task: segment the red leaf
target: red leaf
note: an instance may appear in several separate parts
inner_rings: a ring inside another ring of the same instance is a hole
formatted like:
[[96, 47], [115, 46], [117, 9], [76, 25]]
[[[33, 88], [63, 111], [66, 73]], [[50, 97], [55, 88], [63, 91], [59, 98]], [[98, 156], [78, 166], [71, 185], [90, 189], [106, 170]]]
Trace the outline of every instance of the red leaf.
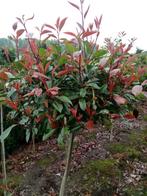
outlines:
[[50, 65], [50, 62], [49, 62], [45, 65], [45, 69], [44, 72], [46, 73]]
[[22, 24], [23, 24], [22, 20], [20, 18], [16, 17], [18, 21]]
[[56, 25], [55, 23], [57, 30], [59, 28], [60, 18], [59, 16], [56, 21]]
[[116, 84], [115, 83], [113, 80], [109, 80], [109, 83], [108, 88], [110, 93], [112, 93], [113, 89], [114, 89]]
[[53, 78], [55, 74], [55, 70], [59, 67], [57, 65], [53, 68], [52, 72], [52, 76]]
[[84, 31], [84, 30], [83, 26], [79, 23], [77, 21], [77, 24], [82, 31]]
[[69, 1], [67, 2], [77, 9], [80, 10], [79, 6]]
[[17, 22], [15, 22], [12, 27], [14, 31], [17, 29]]
[[48, 99], [44, 100], [44, 105], [47, 109], [48, 107], [48, 100], [46, 100]]
[[17, 39], [23, 34], [25, 30], [23, 29], [21, 29], [16, 32], [17, 38]]
[[66, 34], [71, 36], [76, 37], [76, 34], [75, 34], [71, 32], [63, 32]]
[[102, 18], [102, 14], [98, 20], [97, 16], [94, 20], [96, 28], [99, 29], [101, 22]]
[[44, 68], [42, 64], [40, 63], [36, 65], [38, 70], [38, 72], [42, 73], [43, 75], [44, 73]]
[[51, 33], [51, 31], [49, 30], [43, 30], [40, 35], [42, 35], [47, 33]]
[[96, 33], [98, 31], [87, 31], [83, 33], [82, 36], [83, 39], [86, 37], [90, 36]]
[[131, 113], [126, 113], [124, 116], [124, 118], [130, 119], [134, 119], [136, 117]]
[[31, 20], [34, 18], [34, 13], [33, 16], [27, 19], [26, 20], [26, 21]]
[[85, 13], [84, 12], [84, 17], [85, 19], [87, 15], [90, 8], [90, 5], [89, 5]]
[[40, 88], [35, 88], [34, 91], [35, 94], [38, 98], [42, 93], [42, 89]]
[[47, 89], [47, 94], [50, 96], [56, 96], [57, 95], [60, 88], [56, 87], [51, 87], [53, 88]]
[[31, 40], [30, 43], [32, 52], [35, 54], [38, 54], [38, 47], [35, 41], [36, 40]]
[[57, 38], [54, 34], [50, 34], [49, 37], [52, 37], [57, 39]]
[[24, 95], [23, 97], [27, 97], [34, 96], [35, 93], [33, 89], [32, 91]]
[[119, 119], [120, 117], [120, 115], [118, 114], [111, 114], [111, 118], [114, 119]]
[[51, 25], [47, 24], [43, 25], [45, 26], [54, 30], [56, 29]]
[[141, 92], [142, 94], [143, 87], [141, 85], [137, 85], [133, 87], [132, 90], [132, 94], [136, 96], [138, 96]]
[[8, 80], [8, 75], [4, 72], [0, 72], [0, 79], [4, 80]]
[[17, 111], [18, 110], [18, 106], [17, 102], [16, 102], [6, 99], [5, 101], [8, 106]]
[[77, 109], [73, 108], [71, 108], [69, 109], [72, 115], [72, 116], [76, 118], [77, 116]]
[[40, 96], [42, 93], [42, 89], [40, 88], [36, 88], [34, 89], [30, 92], [24, 95], [24, 97], [30, 96], [28, 97], [32, 96], [37, 95], [35, 96]]
[[99, 19], [99, 26], [100, 26], [102, 19], [102, 14]]
[[21, 84], [18, 82], [17, 82], [13, 84], [13, 87], [18, 91], [20, 88]]
[[35, 78], [39, 78], [40, 77], [45, 79], [50, 80], [50, 78], [43, 74], [38, 72], [33, 72], [33, 73], [32, 77]]
[[30, 115], [32, 111], [30, 107], [28, 106], [29, 107], [25, 108], [25, 113], [28, 115]]
[[110, 77], [112, 77], [118, 75], [120, 73], [120, 69], [118, 68], [119, 69], [114, 69], [111, 71], [110, 72]]
[[116, 94], [113, 96], [113, 98], [118, 105], [122, 105], [127, 103], [127, 100], [121, 96]]
[[67, 17], [66, 17], [60, 21], [59, 30], [60, 32], [63, 27], [67, 19]]
[[65, 70], [59, 71], [57, 75], [58, 77], [63, 76], [69, 73], [69, 72], [66, 68]]
[[141, 85], [143, 85], [141, 86], [147, 85], [147, 80], [144, 80]]
[[93, 120], [88, 120], [86, 124], [86, 128], [89, 129], [90, 129], [94, 128], [94, 124]]

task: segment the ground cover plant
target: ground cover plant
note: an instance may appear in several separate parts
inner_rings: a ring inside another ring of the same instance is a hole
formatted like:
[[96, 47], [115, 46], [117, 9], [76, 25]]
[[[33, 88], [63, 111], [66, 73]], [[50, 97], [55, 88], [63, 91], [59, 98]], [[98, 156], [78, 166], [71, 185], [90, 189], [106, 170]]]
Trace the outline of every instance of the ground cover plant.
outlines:
[[[138, 112], [133, 104], [136, 100], [136, 96], [142, 98], [146, 97], [146, 88], [147, 82], [145, 79], [139, 80], [145, 72], [145, 67], [136, 66], [135, 61], [137, 56], [128, 54], [133, 45], [134, 39], [131, 39], [128, 44], [123, 44], [124, 33], [120, 33], [117, 39], [113, 40], [109, 38], [105, 39], [105, 47], [100, 47], [97, 42], [100, 32], [100, 27], [103, 16], [95, 17], [93, 22], [86, 26], [85, 21], [91, 6], [84, 10], [84, 1], [80, 0], [79, 5], [70, 2], [68, 3], [81, 13], [81, 22], [76, 24], [78, 25], [78, 31], [72, 32], [68, 31], [64, 32], [63, 30], [68, 18], [62, 18], [58, 17], [54, 25], [50, 24], [45, 24], [38, 30], [40, 38], [39, 40], [31, 37], [26, 24], [35, 17], [27, 18], [23, 15], [21, 18], [17, 18], [17, 22], [13, 24], [14, 34], [9, 38], [14, 42], [15, 46], [16, 59], [13, 62], [9, 61], [9, 50], [4, 50], [8, 61], [6, 66], [1, 66], [0, 77], [1, 83], [0, 89], [1, 95], [0, 99], [1, 107], [1, 135], [0, 137], [3, 151], [4, 153], [4, 141], [17, 127], [25, 132], [25, 138], [27, 142], [32, 142], [33, 150], [35, 155], [35, 143], [39, 138], [46, 140], [52, 137], [56, 137], [60, 146], [69, 141], [67, 152], [67, 159], [59, 195], [65, 195], [65, 187], [71, 156], [74, 138], [78, 131], [92, 129], [98, 121], [110, 130], [110, 140], [113, 140], [113, 123], [115, 119], [132, 119], [137, 118]], [[2, 107], [8, 107], [10, 111], [4, 117], [12, 123], [9, 127], [2, 127], [3, 122]], [[26, 45], [19, 49], [19, 39], [26, 33]], [[6, 174], [4, 184], [4, 195], [7, 191]], [[4, 166], [5, 164], [5, 153], [2, 154]], [[115, 163], [110, 161], [107, 166], [110, 167]], [[95, 169], [101, 170], [100, 166]], [[65, 36], [62, 36], [63, 32]]]

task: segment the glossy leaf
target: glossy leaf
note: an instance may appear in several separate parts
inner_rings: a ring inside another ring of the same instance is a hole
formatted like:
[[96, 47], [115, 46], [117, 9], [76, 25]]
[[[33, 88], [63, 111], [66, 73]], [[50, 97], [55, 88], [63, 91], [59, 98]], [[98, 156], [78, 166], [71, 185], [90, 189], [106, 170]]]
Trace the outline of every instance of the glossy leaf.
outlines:
[[17, 22], [15, 22], [12, 27], [14, 31], [17, 29]]
[[27, 129], [26, 132], [26, 140], [27, 144], [30, 138], [31, 134], [31, 133], [29, 129]]
[[0, 140], [1, 142], [5, 140], [9, 135], [11, 131], [16, 125], [15, 123], [14, 125], [12, 125], [5, 130], [4, 131], [0, 136]]
[[86, 90], [87, 89], [84, 88], [80, 89], [80, 95], [81, 97], [85, 97], [86, 95]]
[[59, 27], [59, 31], [61, 31], [61, 30], [65, 24], [65, 23], [67, 19], [67, 17], [66, 17], [60, 21]]
[[60, 113], [61, 113], [63, 109], [63, 105], [61, 103], [55, 102], [54, 101], [53, 106], [57, 112], [58, 111]]
[[90, 4], [84, 14], [84, 17], [85, 19], [89, 11], [90, 7]]
[[80, 10], [79, 6], [69, 1], [67, 2], [77, 9]]
[[91, 88], [95, 89], [99, 90], [101, 88], [95, 83], [88, 83], [87, 86], [89, 87], [93, 87]]
[[136, 96], [137, 96], [142, 93], [143, 88], [142, 85], [137, 85], [133, 87], [132, 90], [132, 94]]
[[114, 95], [113, 98], [115, 100], [118, 105], [123, 105], [127, 103], [127, 100], [123, 97], [119, 95]]
[[90, 129], [94, 128], [94, 124], [93, 120], [88, 120], [86, 124], [86, 128], [89, 129]]
[[66, 34], [71, 36], [76, 37], [76, 34], [75, 34], [71, 32], [63, 32]]
[[21, 29], [16, 32], [17, 38], [17, 39], [23, 34], [25, 30], [23, 29]]
[[90, 36], [96, 33], [98, 31], [87, 31], [83, 33], [82, 36], [83, 39], [86, 37]]
[[54, 134], [55, 130], [56, 129], [49, 129], [49, 132], [44, 134], [43, 137], [43, 141], [47, 140], [49, 138]]
[[79, 101], [79, 105], [81, 109], [81, 110], [85, 111], [86, 109], [86, 103], [85, 99], [80, 99]]
[[1, 79], [4, 80], [8, 80], [8, 75], [4, 72], [0, 72], [0, 81]]
[[56, 97], [56, 98], [65, 103], [71, 104], [72, 106], [72, 103], [70, 99], [66, 96], [60, 96]]
[[51, 25], [47, 24], [43, 25], [51, 29], [55, 30], [55, 28]]

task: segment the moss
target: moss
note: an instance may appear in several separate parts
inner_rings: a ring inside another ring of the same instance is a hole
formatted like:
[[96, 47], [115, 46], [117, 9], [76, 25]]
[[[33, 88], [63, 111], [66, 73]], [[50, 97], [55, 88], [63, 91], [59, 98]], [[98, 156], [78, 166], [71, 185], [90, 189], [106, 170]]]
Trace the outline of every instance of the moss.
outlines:
[[41, 159], [36, 162], [38, 166], [42, 167], [43, 168], [44, 168], [52, 164], [53, 164], [56, 159], [56, 155], [54, 154], [50, 155], [48, 156], [50, 157], [45, 157]]
[[137, 187], [133, 186], [129, 186], [125, 188], [124, 192], [124, 196], [145, 196], [147, 192], [147, 188], [144, 186], [139, 186]]
[[132, 145], [138, 146], [147, 145], [147, 138], [146, 140], [147, 134], [147, 129], [145, 129], [139, 132], [135, 132], [135, 131], [130, 134], [129, 138], [130, 142], [128, 142]]
[[113, 169], [114, 165], [115, 167], [116, 161], [112, 159], [107, 159], [105, 160], [98, 160], [90, 161], [88, 164], [88, 169], [89, 167], [91, 171], [91, 169], [94, 171], [98, 171], [104, 174], [108, 174], [110, 173], [110, 169]]
[[125, 153], [126, 157], [133, 159], [138, 158], [140, 158], [141, 154], [140, 149], [139, 151], [136, 147], [132, 146], [128, 146], [124, 144], [118, 143], [113, 143], [115, 144], [110, 144], [110, 146], [108, 147], [110, 151], [112, 154], [121, 153]]
[[9, 186], [12, 190], [13, 189], [19, 186], [21, 183], [23, 179], [23, 175], [14, 175], [13, 173], [13, 176], [8, 176], [8, 188]]
[[147, 121], [147, 115], [146, 113], [143, 117], [143, 120], [146, 121]]
[[119, 169], [118, 168], [118, 162], [113, 159], [106, 159], [104, 160], [92, 160], [86, 163], [83, 168], [82, 168], [71, 176], [69, 180], [69, 181], [75, 188], [75, 183], [82, 191], [87, 191], [91, 190], [92, 191], [105, 188], [107, 189], [114, 187], [114, 186], [119, 180], [121, 176], [121, 173]]

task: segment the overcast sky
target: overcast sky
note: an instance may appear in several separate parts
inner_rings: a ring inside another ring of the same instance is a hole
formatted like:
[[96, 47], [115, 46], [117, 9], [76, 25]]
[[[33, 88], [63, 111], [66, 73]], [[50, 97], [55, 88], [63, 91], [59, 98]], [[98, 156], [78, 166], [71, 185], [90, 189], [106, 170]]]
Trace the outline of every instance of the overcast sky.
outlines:
[[[147, 50], [147, 0], [85, 0], [85, 9], [88, 4], [92, 4], [91, 5], [87, 19], [87, 23], [93, 20], [94, 16], [98, 16], [99, 17], [102, 13], [103, 17], [101, 28], [101, 33], [99, 38], [100, 43], [102, 43], [105, 37], [116, 37], [119, 32], [124, 31], [127, 33], [127, 38], [129, 39], [133, 37], [137, 37], [134, 47], [138, 47], [142, 49]], [[29, 22], [31, 30], [34, 32], [36, 26], [40, 27], [42, 24], [46, 23], [50, 24], [54, 24], [58, 16], [63, 17], [68, 16], [66, 27], [64, 29], [65, 31], [69, 31], [74, 29], [76, 21], [80, 21], [79, 13], [73, 8], [68, 4], [67, 0], [2, 0], [0, 4], [1, 5], [0, 10], [0, 37], [5, 37], [9, 35], [13, 32], [12, 29], [12, 24], [16, 21], [16, 17], [20, 17], [24, 14], [29, 18], [34, 12], [35, 16], [33, 21]], [[74, 3], [78, 3], [80, 0], [69, 0]]]

